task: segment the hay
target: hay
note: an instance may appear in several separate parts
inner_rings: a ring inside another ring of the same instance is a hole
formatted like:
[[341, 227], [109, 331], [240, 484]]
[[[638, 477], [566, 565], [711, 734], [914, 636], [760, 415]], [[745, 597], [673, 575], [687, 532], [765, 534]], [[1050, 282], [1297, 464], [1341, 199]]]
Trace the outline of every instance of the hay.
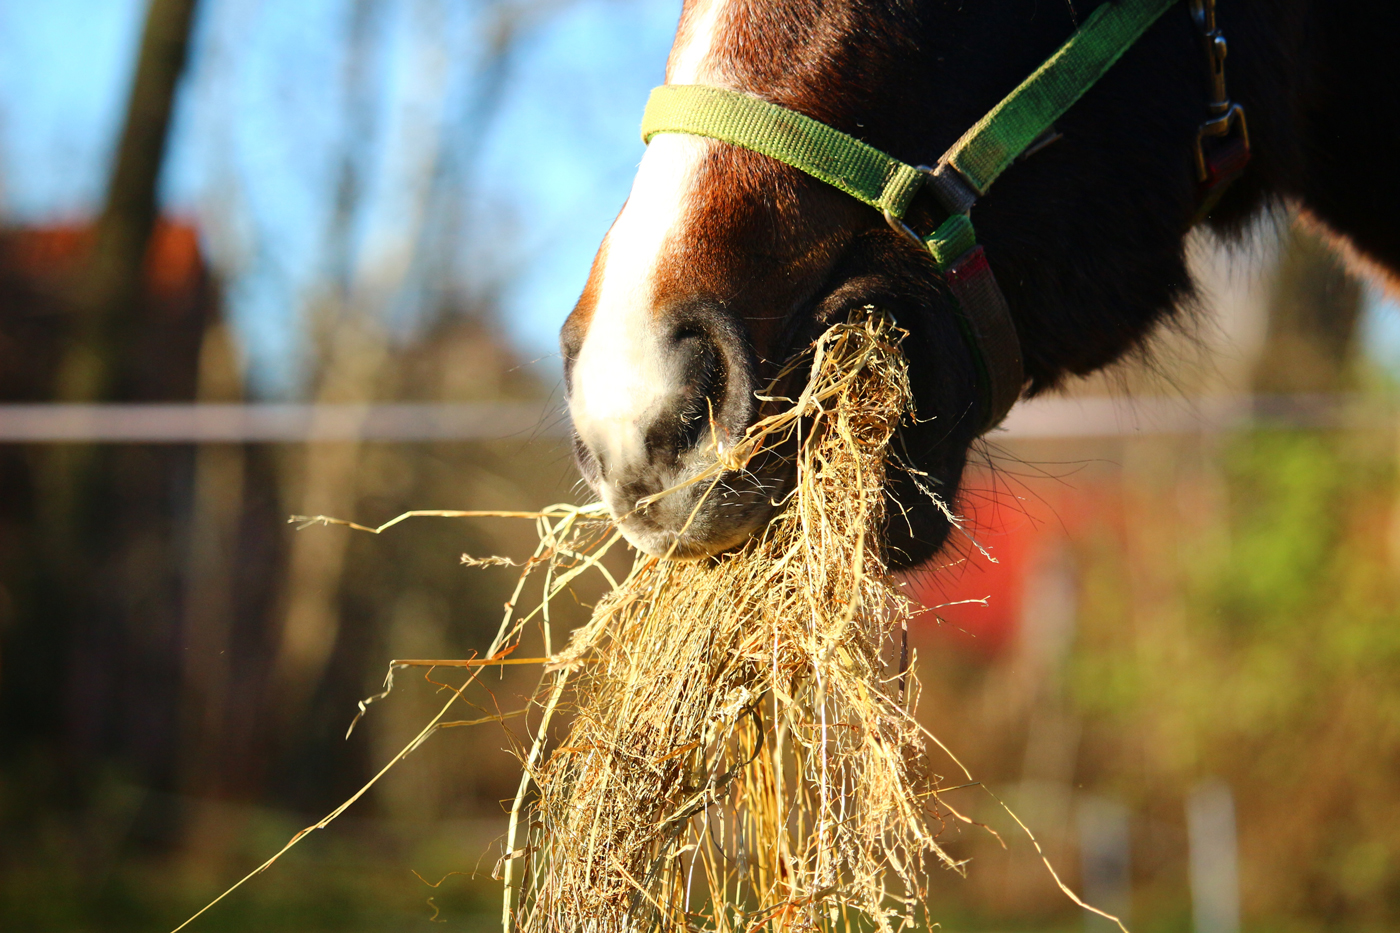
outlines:
[[[957, 868], [935, 839], [942, 820], [922, 731], [912, 716], [918, 689], [899, 633], [908, 607], [884, 565], [877, 534], [883, 523], [886, 454], [895, 426], [912, 406], [899, 331], [882, 315], [867, 313], [830, 329], [814, 346], [810, 383], [789, 411], [760, 423], [730, 454], [729, 469], [763, 446], [796, 440], [798, 480], [790, 502], [769, 526], [735, 554], [695, 563], [643, 558], [574, 635], [547, 678], [545, 709], [514, 810], [505, 866], [507, 931], [845, 929], [855, 913], [885, 932], [914, 924], [930, 859]], [[562, 743], [543, 758], [549, 726], [572, 675], [573, 724]], [[539, 792], [526, 802], [530, 782]]]
[[[545, 664], [535, 707], [542, 714], [520, 756], [523, 771], [496, 874], [505, 882], [505, 933], [670, 930], [739, 931], [906, 930], [926, 922], [924, 877], [932, 866], [963, 869], [936, 841], [947, 816], [971, 823], [941, 800], [925, 741], [947, 750], [913, 718], [919, 690], [903, 630], [912, 608], [886, 570], [878, 537], [885, 520], [883, 488], [895, 426], [913, 409], [899, 329], [870, 309], [830, 329], [774, 383], [811, 363], [803, 393], [782, 412], [760, 422], [691, 483], [718, 484], [763, 449], [795, 450], [797, 480], [785, 509], [746, 546], [721, 558], [691, 563], [640, 557], [620, 584], [602, 561], [623, 538], [600, 505], [554, 505], [538, 512], [416, 510], [374, 528], [326, 516], [292, 516], [298, 525], [339, 525], [378, 534], [413, 516], [526, 518], [536, 523], [538, 546], [526, 562], [463, 556], [466, 566], [522, 566], [496, 636], [480, 659], [391, 661], [383, 692], [360, 702], [356, 721], [392, 690], [395, 671], [410, 667], [471, 669], [434, 718], [360, 790], [183, 923], [183, 928], [271, 865], [310, 833], [327, 826], [439, 729], [511, 719], [528, 709], [451, 722], [445, 716], [482, 671], [504, 664]], [[580, 577], [596, 570], [609, 592], [563, 650], [554, 654], [549, 606]], [[1115, 918], [1085, 903], [1062, 883], [1027, 827], [1007, 808], [1069, 900], [1126, 928]], [[513, 657], [530, 622], [539, 621], [546, 658]], [[524, 597], [526, 582], [543, 571], [543, 593], [538, 603]], [[550, 747], [557, 718], [574, 714], [566, 738]]]

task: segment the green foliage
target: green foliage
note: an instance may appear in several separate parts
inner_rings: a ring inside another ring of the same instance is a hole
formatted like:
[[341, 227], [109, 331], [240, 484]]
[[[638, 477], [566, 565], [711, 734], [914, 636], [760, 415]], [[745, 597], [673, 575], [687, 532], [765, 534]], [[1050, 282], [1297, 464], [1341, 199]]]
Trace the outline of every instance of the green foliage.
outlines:
[[1239, 815], [1246, 915], [1267, 929], [1343, 921], [1359, 928], [1400, 922], [1400, 722], [1400, 543], [1396, 537], [1400, 490], [1390, 436], [1258, 431], [1230, 438], [1201, 471], [1176, 467], [1126, 485], [1125, 546], [1080, 541], [1084, 570], [1080, 639], [1070, 663], [1072, 695], [1094, 737], [1090, 779], [1111, 785], [1141, 806], [1179, 812], [1181, 793], [1200, 777], [1220, 774], [1235, 790]]
[[[139, 853], [129, 837], [134, 807], [153, 803], [145, 791], [112, 775], [99, 780], [101, 796], [111, 804], [84, 812], [47, 812], [40, 830], [29, 835], [32, 846], [27, 859], [14, 859], [0, 878], [0, 930], [34, 933], [115, 933], [171, 930], [224, 889], [229, 880], [259, 863], [311, 817], [232, 804], [214, 808], [199, 821], [203, 833], [174, 858]], [[436, 883], [444, 865], [469, 870], [490, 847], [490, 832], [455, 821], [432, 825], [352, 818], [336, 825], [335, 833], [316, 833], [246, 888], [193, 923], [190, 930], [355, 933], [388, 930], [477, 930], [498, 929], [499, 887], [489, 879], [490, 864], [476, 879], [448, 875], [435, 890], [410, 872], [415, 867]]]

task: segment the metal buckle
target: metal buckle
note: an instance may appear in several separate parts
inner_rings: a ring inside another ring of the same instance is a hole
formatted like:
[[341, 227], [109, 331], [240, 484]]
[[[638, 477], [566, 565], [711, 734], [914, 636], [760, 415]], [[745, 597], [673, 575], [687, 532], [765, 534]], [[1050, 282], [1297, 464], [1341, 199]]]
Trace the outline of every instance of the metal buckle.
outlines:
[[[977, 192], [955, 167], [945, 161], [936, 166], [919, 165], [914, 168], [925, 176], [925, 187], [938, 203], [949, 215], [969, 213], [977, 199]], [[887, 224], [896, 232], [925, 249], [927, 245], [921, 237], [901, 219], [894, 216], [887, 209], [884, 213]]]
[[[885, 219], [890, 228], [923, 250], [928, 250], [922, 238], [900, 218], [894, 215], [886, 208], [883, 213]], [[919, 172], [926, 176], [925, 182], [927, 185], [932, 176], [932, 169], [925, 165], [913, 166]]]
[[1196, 138], [1195, 155], [1198, 182], [1208, 185], [1215, 183], [1205, 149], [1208, 139], [1227, 139], [1237, 130], [1244, 155], [1241, 164], [1248, 160], [1250, 145], [1247, 124], [1243, 107], [1230, 100], [1226, 89], [1225, 63], [1228, 52], [1228, 45], [1216, 22], [1215, 0], [1191, 0], [1190, 7], [1191, 16], [1201, 35], [1206, 55], [1212, 95], [1209, 107], [1210, 118], [1199, 126]]
[[1203, 184], [1213, 183], [1212, 169], [1206, 154], [1207, 140], [1225, 140], [1237, 133], [1247, 160], [1250, 147], [1248, 128], [1243, 107], [1238, 104], [1230, 104], [1227, 110], [1220, 116], [1211, 119], [1200, 125], [1196, 136], [1194, 153], [1198, 181]]
[[887, 208], [883, 213], [887, 223], [895, 232], [908, 239], [920, 249], [926, 251], [927, 247], [922, 238], [901, 219], [893, 215]]

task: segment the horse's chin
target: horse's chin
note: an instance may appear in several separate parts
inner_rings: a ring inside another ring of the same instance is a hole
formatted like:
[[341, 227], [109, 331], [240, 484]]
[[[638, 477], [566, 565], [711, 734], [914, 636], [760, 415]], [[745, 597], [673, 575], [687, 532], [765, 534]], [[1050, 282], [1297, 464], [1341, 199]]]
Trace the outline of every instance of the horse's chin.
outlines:
[[619, 527], [627, 541], [644, 553], [658, 558], [688, 561], [696, 561], [716, 556], [741, 545], [751, 536], [752, 531], [734, 534], [721, 538], [701, 538], [687, 533], [639, 528], [627, 521], [619, 522]]
[[743, 478], [733, 477], [726, 483], [701, 483], [678, 489], [643, 506], [626, 509], [604, 494], [619, 529], [627, 540], [640, 551], [659, 558], [694, 561], [715, 556], [740, 547], [771, 520], [777, 510], [772, 490], [777, 485], [771, 477], [766, 483], [749, 475]]

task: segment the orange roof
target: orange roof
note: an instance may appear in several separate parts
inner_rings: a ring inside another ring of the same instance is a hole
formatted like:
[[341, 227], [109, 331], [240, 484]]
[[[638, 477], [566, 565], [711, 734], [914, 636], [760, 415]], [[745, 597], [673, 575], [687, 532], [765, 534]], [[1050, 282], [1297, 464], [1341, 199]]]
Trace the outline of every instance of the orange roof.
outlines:
[[[51, 226], [16, 228], [7, 231], [4, 236], [9, 263], [14, 271], [40, 277], [69, 273], [73, 265], [82, 261], [93, 240], [94, 224], [59, 224]], [[157, 295], [168, 296], [196, 287], [205, 273], [205, 265], [200, 252], [197, 229], [189, 222], [162, 217], [157, 221], [148, 250], [145, 271], [148, 287]]]

